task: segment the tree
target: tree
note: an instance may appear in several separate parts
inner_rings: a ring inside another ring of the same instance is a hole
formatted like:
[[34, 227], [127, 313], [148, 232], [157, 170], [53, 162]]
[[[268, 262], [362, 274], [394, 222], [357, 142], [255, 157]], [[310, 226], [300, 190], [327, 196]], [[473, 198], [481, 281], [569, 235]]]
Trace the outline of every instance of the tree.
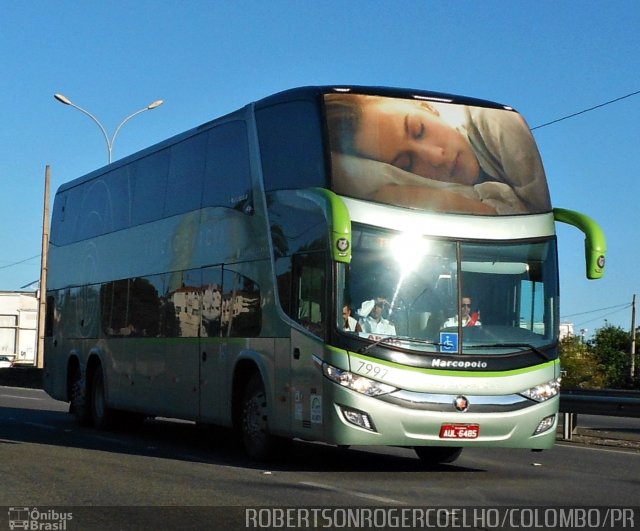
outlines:
[[596, 357], [588, 345], [583, 342], [580, 337], [574, 336], [570, 336], [562, 339], [559, 345], [561, 367], [563, 372], [562, 383], [562, 389], [592, 389], [605, 387], [606, 379], [605, 375]]
[[630, 333], [617, 326], [606, 323], [602, 328], [597, 329], [594, 338], [588, 341], [589, 348], [593, 351], [595, 357], [605, 377], [607, 387], [612, 388], [622, 388], [631, 386], [629, 374], [630, 359], [631, 337]]

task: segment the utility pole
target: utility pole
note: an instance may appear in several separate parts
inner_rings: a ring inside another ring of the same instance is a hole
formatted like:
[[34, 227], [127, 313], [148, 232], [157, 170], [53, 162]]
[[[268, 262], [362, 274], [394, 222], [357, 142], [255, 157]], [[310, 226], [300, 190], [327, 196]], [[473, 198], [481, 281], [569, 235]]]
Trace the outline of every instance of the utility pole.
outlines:
[[48, 164], [45, 170], [45, 178], [44, 201], [42, 231], [41, 267], [39, 293], [38, 328], [38, 342], [36, 356], [36, 367], [43, 368], [43, 363], [46, 310], [47, 278], [49, 235], [50, 224], [49, 226], [50, 178], [51, 170]]
[[632, 314], [631, 329], [631, 333], [630, 368], [630, 375], [632, 383], [635, 383], [635, 361], [636, 339], [636, 327], [635, 323], [636, 317], [636, 296], [634, 293], [632, 301]]

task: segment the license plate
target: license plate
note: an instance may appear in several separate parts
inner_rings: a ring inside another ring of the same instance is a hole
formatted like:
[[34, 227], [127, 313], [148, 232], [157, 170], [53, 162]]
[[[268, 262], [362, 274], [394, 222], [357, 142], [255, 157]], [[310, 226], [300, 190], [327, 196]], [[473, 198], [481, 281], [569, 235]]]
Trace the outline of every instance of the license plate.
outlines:
[[480, 428], [478, 424], [442, 424], [439, 437], [445, 439], [476, 439], [479, 435]]

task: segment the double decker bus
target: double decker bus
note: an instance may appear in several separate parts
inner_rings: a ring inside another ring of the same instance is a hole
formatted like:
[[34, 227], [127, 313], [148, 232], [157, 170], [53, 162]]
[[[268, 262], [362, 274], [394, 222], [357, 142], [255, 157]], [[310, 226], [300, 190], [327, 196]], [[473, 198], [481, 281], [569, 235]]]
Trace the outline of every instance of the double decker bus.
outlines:
[[487, 101], [424, 91], [371, 87], [301, 87], [270, 96], [61, 186], [55, 196], [50, 239], [44, 367], [45, 390], [54, 398], [66, 401], [79, 422], [103, 429], [116, 420], [161, 416], [235, 428], [249, 456], [265, 460], [292, 438], [342, 445], [390, 445], [412, 447], [425, 464], [453, 462], [464, 448], [485, 446], [548, 449], [555, 443], [561, 371], [558, 356], [559, 298], [556, 222], [570, 223], [584, 232], [587, 277], [599, 278], [604, 272], [605, 238], [591, 218], [567, 209], [553, 209], [541, 160], [527, 124], [513, 108]]

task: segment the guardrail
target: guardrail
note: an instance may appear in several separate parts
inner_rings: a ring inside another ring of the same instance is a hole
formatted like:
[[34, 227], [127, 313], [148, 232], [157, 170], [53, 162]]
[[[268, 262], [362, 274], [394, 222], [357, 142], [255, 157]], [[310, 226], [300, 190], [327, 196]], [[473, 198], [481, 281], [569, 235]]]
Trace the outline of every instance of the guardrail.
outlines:
[[563, 390], [560, 394], [560, 411], [563, 415], [563, 438], [570, 441], [577, 425], [577, 414], [583, 414], [640, 418], [640, 391], [628, 390], [613, 390], [609, 389], [597, 390]]

